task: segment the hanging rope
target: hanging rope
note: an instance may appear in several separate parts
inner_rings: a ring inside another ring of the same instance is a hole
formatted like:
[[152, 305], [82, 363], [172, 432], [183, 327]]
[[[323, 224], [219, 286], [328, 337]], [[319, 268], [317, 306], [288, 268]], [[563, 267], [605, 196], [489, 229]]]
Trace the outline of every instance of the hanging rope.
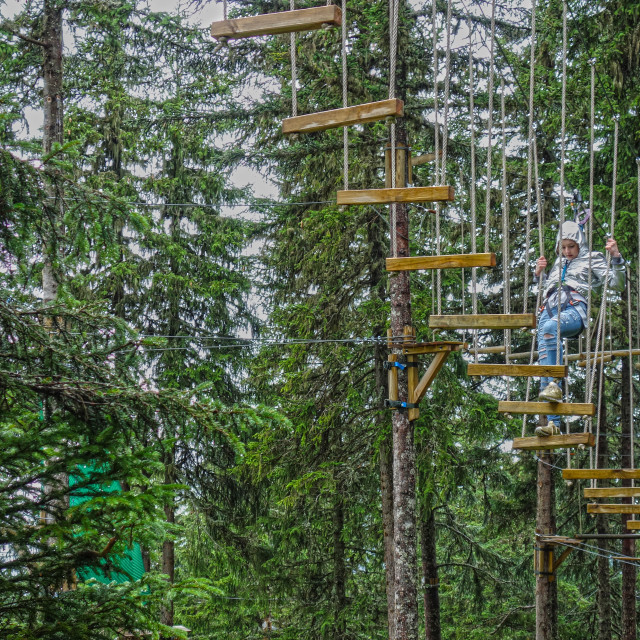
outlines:
[[491, 9], [490, 51], [490, 59], [488, 85], [488, 111], [487, 134], [488, 138], [487, 151], [486, 195], [485, 196], [485, 234], [484, 249], [485, 253], [489, 252], [491, 199], [492, 169], [492, 144], [493, 110], [494, 74], [495, 24], [495, 17], [496, 1], [492, 0]]
[[[638, 231], [638, 268], [637, 273], [640, 274], [640, 157], [636, 158], [637, 172], [637, 209]], [[637, 337], [638, 341], [637, 344], [640, 349], [640, 275], [638, 278], [637, 312]]]
[[[524, 266], [524, 294], [523, 313], [527, 314], [528, 308], [529, 274], [529, 257], [531, 246], [531, 220], [533, 180], [533, 166], [535, 158], [534, 153], [534, 98], [535, 64], [536, 24], [536, 2], [533, 0], [531, 11], [531, 28], [529, 82], [529, 92], [528, 145], [527, 187], [526, 212], [526, 238]], [[532, 379], [528, 376], [525, 397], [525, 402], [529, 401]], [[533, 365], [533, 360], [536, 340], [532, 340], [529, 363]], [[525, 437], [527, 416], [522, 415], [522, 437]], [[538, 287], [538, 297], [541, 297], [542, 287]], [[539, 220], [539, 232], [542, 239], [542, 228]], [[542, 246], [539, 255], [544, 255]], [[540, 211], [538, 207], [538, 214], [540, 217]]]
[[[346, 41], [347, 39], [346, 0], [342, 0], [342, 12], [341, 41], [342, 47], [341, 51], [342, 59], [342, 104], [345, 109], [348, 105], [348, 79], [347, 58]], [[348, 126], [343, 127], [343, 186], [344, 190], [349, 190], [349, 163], [348, 140]]]
[[[503, 312], [510, 315], [510, 279], [509, 266], [510, 262], [509, 251], [509, 211], [507, 195], [507, 152], [506, 129], [506, 111], [505, 88], [504, 79], [501, 79], [501, 127], [502, 149], [502, 177], [501, 181], [502, 211], [502, 250], [503, 272]], [[511, 351], [511, 331], [507, 328], [504, 332], [505, 356], [505, 363], [508, 364]], [[510, 400], [510, 391], [511, 389], [510, 378], [507, 378], [507, 400]]]
[[[633, 373], [632, 316], [631, 287], [627, 285], [627, 336], [629, 348], [628, 360], [629, 364], [629, 426], [630, 448], [630, 464], [631, 468], [635, 468], [634, 444], [634, 404]], [[630, 271], [627, 264], [626, 271], [627, 282], [630, 283]], [[632, 486], [636, 485], [632, 478]]]
[[434, 148], [435, 156], [434, 165], [435, 169], [434, 174], [434, 184], [437, 184], [439, 172], [440, 153], [439, 144], [439, 117], [438, 94], [438, 76], [439, 72], [438, 63], [438, 46], [437, 23], [437, 0], [433, 0], [432, 5], [432, 38], [433, 60], [434, 103]]
[[[292, 116], [296, 117], [298, 113], [297, 90], [297, 65], [296, 42], [296, 35], [294, 31], [290, 35], [290, 50], [291, 64], [292, 86]], [[290, 0], [290, 10], [295, 10], [295, 0]]]
[[[470, 15], [468, 19], [469, 41], [469, 114], [471, 168], [470, 189], [470, 203], [471, 227], [470, 231], [471, 239], [471, 250], [474, 255], [477, 251], [477, 212], [476, 189], [476, 163], [474, 103], [474, 66], [472, 42], [473, 30]], [[475, 315], [478, 311], [477, 288], [477, 267], [472, 267], [472, 313]], [[473, 342], [474, 362], [478, 364], [478, 329], [473, 330]], [[640, 241], [640, 230], [639, 232], [639, 243]]]
[[[389, 99], [395, 99], [397, 53], [398, 23], [398, 14], [399, 0], [390, 0], [389, 7], [390, 39], [390, 72], [389, 79]], [[390, 128], [391, 178], [391, 187], [396, 188], [396, 125], [393, 121]], [[392, 254], [396, 258], [398, 254], [397, 245], [397, 211], [396, 204], [394, 201], [390, 206], [391, 220]]]

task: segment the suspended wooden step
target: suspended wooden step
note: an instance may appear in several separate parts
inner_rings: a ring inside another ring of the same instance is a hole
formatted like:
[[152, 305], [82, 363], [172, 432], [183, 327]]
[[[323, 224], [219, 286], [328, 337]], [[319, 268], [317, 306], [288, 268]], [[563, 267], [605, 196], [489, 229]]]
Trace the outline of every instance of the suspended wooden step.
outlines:
[[597, 504], [593, 503], [587, 505], [587, 513], [596, 514], [640, 514], [640, 504], [636, 505], [622, 504]]
[[386, 271], [408, 271], [430, 269], [465, 268], [472, 267], [492, 267], [496, 266], [496, 256], [492, 253], [479, 253], [475, 254], [464, 254], [433, 256], [422, 256], [391, 258], [386, 258]]
[[627, 521], [627, 529], [630, 530], [640, 530], [640, 520], [631, 520]]
[[[386, 100], [347, 107], [287, 118], [282, 121], [282, 134], [303, 133], [309, 133], [334, 128], [367, 123], [391, 117], [399, 117], [403, 115], [404, 101], [397, 99]], [[351, 193], [347, 191], [337, 193]], [[349, 204], [340, 202], [337, 204]]]
[[562, 472], [563, 479], [640, 479], [640, 469], [632, 469], [628, 468], [626, 469], [564, 469]]
[[619, 498], [640, 497], [640, 487], [608, 487], [606, 488], [584, 488], [584, 498]]
[[561, 378], [568, 376], [568, 366], [558, 365], [521, 365], [499, 364], [486, 364], [479, 363], [475, 364], [468, 364], [467, 374], [470, 376], [495, 376], [526, 377], [535, 376]]
[[595, 446], [595, 435], [587, 433], [576, 433], [574, 434], [563, 434], [554, 436], [542, 437], [526, 437], [514, 438], [512, 448], [515, 450], [547, 450], [576, 447], [582, 445], [591, 447]]
[[214, 22], [210, 29], [212, 37], [220, 40], [235, 39], [267, 35], [272, 35], [295, 32], [317, 30], [327, 26], [341, 26], [342, 16], [340, 8], [335, 5], [328, 5], [313, 8], [287, 11]]
[[355, 205], [378, 204], [422, 202], [447, 202], [455, 199], [453, 186], [433, 186], [431, 187], [410, 187], [355, 190], [337, 191], [337, 205]]
[[482, 314], [480, 315], [432, 315], [429, 319], [429, 327], [443, 329], [501, 329], [536, 328], [536, 318], [535, 314]]
[[468, 343], [457, 341], [441, 341], [437, 342], [414, 343], [402, 344], [388, 344], [389, 349], [400, 349], [404, 355], [415, 355], [430, 354], [442, 352], [460, 351], [468, 347]]
[[562, 415], [591, 416], [595, 415], [595, 405], [587, 403], [561, 403], [537, 402], [500, 401], [498, 405], [498, 412], [501, 413], [553, 415]]

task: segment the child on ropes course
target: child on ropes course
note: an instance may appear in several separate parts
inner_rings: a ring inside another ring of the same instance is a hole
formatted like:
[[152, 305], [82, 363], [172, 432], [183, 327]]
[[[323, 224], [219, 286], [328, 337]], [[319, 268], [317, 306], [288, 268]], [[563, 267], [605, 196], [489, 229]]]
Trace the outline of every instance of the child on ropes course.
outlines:
[[[593, 289], [600, 289], [607, 277], [608, 287], [621, 291], [625, 288], [625, 264], [614, 238], [608, 238], [604, 249], [611, 255], [611, 264], [608, 274], [605, 256], [600, 252], [591, 252], [591, 265], [587, 240], [580, 224], [568, 220], [563, 225], [556, 244], [557, 259], [548, 275], [544, 272], [549, 262], [543, 255], [539, 257], [536, 264], [534, 281], [544, 288], [544, 299], [538, 322], [537, 339], [539, 364], [560, 365], [563, 359], [562, 342], [557, 354], [558, 308], [560, 304], [560, 338], [578, 336], [588, 324], [586, 296], [589, 292], [589, 269], [591, 269], [591, 285]], [[563, 396], [560, 386], [549, 377], [542, 377], [539, 400], [559, 403]], [[535, 431], [538, 436], [559, 435], [559, 416], [549, 415], [547, 426], [539, 426]]]

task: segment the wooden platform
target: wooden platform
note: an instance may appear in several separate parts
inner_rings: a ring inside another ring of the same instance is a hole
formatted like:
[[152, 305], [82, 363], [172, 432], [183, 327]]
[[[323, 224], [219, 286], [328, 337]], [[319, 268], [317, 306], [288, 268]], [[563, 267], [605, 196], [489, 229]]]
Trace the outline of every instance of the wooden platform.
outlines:
[[432, 315], [429, 319], [429, 328], [454, 329], [503, 329], [536, 328], [536, 318], [535, 314], [490, 314], [470, 315]]
[[430, 269], [465, 268], [472, 267], [494, 267], [496, 264], [496, 256], [492, 253], [479, 253], [475, 254], [464, 254], [433, 256], [421, 256], [394, 258], [386, 258], [386, 271], [408, 271]]
[[619, 498], [640, 497], [640, 487], [607, 487], [605, 488], [584, 488], [584, 498]]
[[468, 343], [457, 341], [439, 341], [435, 342], [389, 344], [388, 349], [400, 349], [404, 355], [409, 355], [433, 354], [440, 352], [460, 351], [468, 347]]
[[513, 438], [513, 450], [547, 450], [576, 447], [580, 445], [593, 447], [595, 444], [595, 435], [587, 433], [578, 433], [574, 434], [567, 434], [545, 437], [527, 437]]
[[453, 187], [447, 186], [434, 186], [430, 187], [413, 187], [355, 190], [337, 191], [337, 205], [345, 205], [387, 204], [395, 202], [446, 202], [455, 200]]
[[640, 469], [564, 469], [562, 473], [563, 479], [640, 479]]
[[[399, 117], [403, 115], [404, 101], [397, 99], [386, 100], [347, 107], [287, 118], [282, 121], [282, 134], [303, 133], [308, 133], [341, 127], [367, 123], [391, 117]], [[339, 193], [352, 193], [348, 191]], [[339, 202], [337, 204], [349, 204]]]
[[587, 505], [587, 513], [598, 514], [640, 514], [640, 505], [618, 504], [600, 504], [592, 503]]
[[499, 364], [478, 364], [468, 364], [467, 374], [470, 376], [503, 376], [518, 377], [541, 376], [559, 378], [568, 376], [568, 367], [560, 365], [521, 365]]
[[595, 415], [595, 405], [586, 403], [559, 403], [537, 402], [500, 401], [498, 407], [498, 412], [503, 413], [525, 414], [532, 415], [566, 415], [589, 416]]
[[317, 30], [327, 26], [339, 26], [342, 22], [342, 16], [340, 8], [334, 4], [312, 8], [265, 14], [254, 16], [214, 22], [210, 27], [211, 37], [218, 39], [236, 39], [267, 35], [272, 35], [295, 32]]

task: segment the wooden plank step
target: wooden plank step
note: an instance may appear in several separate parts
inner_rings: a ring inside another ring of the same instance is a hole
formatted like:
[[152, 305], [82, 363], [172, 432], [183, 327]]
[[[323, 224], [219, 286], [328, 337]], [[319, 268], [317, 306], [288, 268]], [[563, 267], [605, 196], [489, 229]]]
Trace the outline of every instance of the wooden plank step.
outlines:
[[[374, 102], [287, 118], [282, 121], [282, 134], [301, 133], [308, 133], [358, 124], [362, 124], [379, 120], [389, 117], [399, 117], [403, 115], [403, 101], [398, 99], [389, 99], [381, 101]], [[347, 191], [337, 193], [351, 193]]]
[[464, 254], [433, 256], [421, 256], [394, 258], [386, 258], [386, 271], [408, 271], [430, 269], [462, 268], [473, 267], [492, 267], [496, 266], [496, 256], [492, 253], [479, 253], [475, 254]]
[[341, 25], [342, 15], [340, 8], [336, 4], [318, 7], [265, 14], [261, 15], [214, 22], [210, 27], [211, 37], [218, 39], [237, 39], [257, 36], [272, 35], [295, 32], [317, 30], [322, 28], [326, 25], [335, 26]]
[[536, 318], [535, 314], [482, 314], [480, 315], [432, 315], [429, 319], [429, 328], [456, 329], [501, 329], [536, 328]]
[[522, 365], [500, 364], [486, 364], [478, 363], [476, 364], [468, 364], [467, 374], [470, 376], [505, 376], [518, 377], [541, 376], [559, 378], [568, 376], [568, 366], [558, 365]]
[[446, 202], [455, 200], [453, 187], [447, 186], [434, 186], [430, 187], [413, 187], [355, 190], [337, 191], [337, 205], [345, 205], [387, 204], [394, 202]]
[[623, 498], [636, 497], [640, 496], [640, 487], [609, 487], [605, 488], [584, 488], [584, 498]]
[[632, 469], [628, 468], [626, 469], [564, 469], [562, 472], [563, 479], [640, 479], [640, 469]]
[[546, 450], [576, 447], [580, 445], [591, 446], [595, 446], [595, 435], [587, 433], [578, 433], [574, 434], [567, 434], [545, 437], [527, 437], [513, 438], [513, 450]]
[[590, 416], [595, 415], [595, 405], [587, 403], [560, 403], [536, 402], [500, 401], [498, 405], [498, 412], [501, 413], [553, 415], [567, 415]]
[[466, 342], [450, 341], [442, 341], [444, 342], [417, 343], [406, 345], [398, 345], [395, 348], [401, 349], [403, 354], [408, 355], [413, 355], [430, 354], [444, 352], [460, 351], [468, 346]]
[[640, 514], [640, 504], [636, 505], [622, 504], [600, 504], [592, 503], [587, 505], [587, 513], [596, 514]]
[[640, 520], [630, 520], [628, 521], [627, 522], [627, 530], [640, 530]]

